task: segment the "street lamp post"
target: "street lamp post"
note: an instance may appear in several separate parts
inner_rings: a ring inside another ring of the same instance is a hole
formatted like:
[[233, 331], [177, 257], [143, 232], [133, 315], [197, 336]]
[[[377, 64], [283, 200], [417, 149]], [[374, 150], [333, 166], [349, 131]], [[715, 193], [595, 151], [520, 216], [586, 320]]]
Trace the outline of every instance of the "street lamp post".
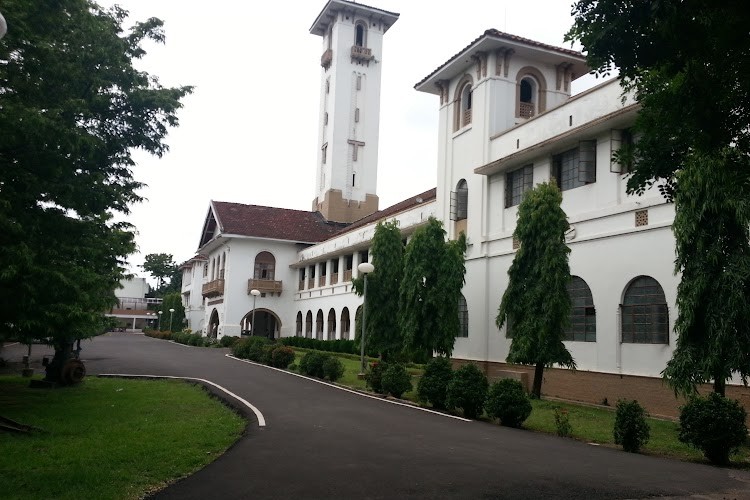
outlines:
[[254, 335], [255, 317], [256, 300], [258, 296], [259, 296], [261, 292], [260, 291], [256, 289], [251, 289], [250, 293], [253, 297], [253, 305], [251, 321], [251, 330], [250, 335], [252, 336]]
[[158, 313], [158, 317], [157, 330], [161, 331], [161, 317], [163, 313], [163, 311], [159, 310]]
[[175, 310], [174, 308], [170, 308], [169, 310], [170, 314], [170, 325], [169, 330], [171, 333], [172, 329], [172, 326], [173, 314]]
[[364, 378], [366, 368], [365, 361], [365, 343], [366, 321], [366, 309], [367, 287], [367, 275], [374, 271], [374, 266], [367, 262], [365, 262], [358, 265], [357, 270], [364, 275], [363, 305], [362, 306], [362, 330], [360, 342], [361, 346], [361, 367], [359, 377]]

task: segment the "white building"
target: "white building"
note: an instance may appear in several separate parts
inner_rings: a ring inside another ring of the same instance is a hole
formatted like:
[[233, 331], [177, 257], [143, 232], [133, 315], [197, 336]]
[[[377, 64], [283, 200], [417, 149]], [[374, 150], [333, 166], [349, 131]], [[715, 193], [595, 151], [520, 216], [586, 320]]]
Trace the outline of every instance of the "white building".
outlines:
[[[362, 300], [350, 291], [359, 263], [367, 260], [376, 221], [396, 218], [406, 238], [432, 214], [443, 221], [450, 239], [465, 231], [468, 239], [466, 283], [460, 309], [467, 330], [455, 341], [454, 360], [477, 362], [491, 376], [512, 376], [528, 382], [528, 368], [504, 364], [511, 342], [494, 322], [517, 245], [512, 236], [521, 195], [536, 184], [555, 178], [563, 193], [563, 205], [571, 226], [567, 238], [570, 248], [572, 323], [566, 343], [578, 366], [578, 371], [548, 369], [543, 390], [546, 394], [598, 403], [626, 397], [638, 399], [654, 413], [675, 414], [677, 403], [659, 378], [676, 345], [673, 329], [678, 278], [673, 274], [674, 240], [671, 230], [674, 211], [654, 188], [639, 196], [626, 195], [627, 166], [612, 161], [612, 155], [629, 136], [638, 108], [631, 98], [623, 100], [619, 81], [613, 80], [571, 97], [571, 81], [589, 71], [582, 54], [493, 30], [486, 31], [414, 86], [418, 91], [435, 94], [439, 107], [438, 186], [378, 212], [376, 191], [379, 102], [383, 38], [399, 15], [344, 0], [329, 0], [309, 30], [323, 39], [318, 171], [313, 212], [212, 201], [205, 221], [198, 251], [208, 260], [200, 263], [204, 278], [196, 278], [197, 262], [188, 261], [192, 281], [183, 281], [183, 296], [196, 307], [189, 321], [210, 336], [249, 334], [253, 308], [256, 315], [254, 333], [273, 337], [297, 335], [325, 339], [352, 338], [352, 319]], [[748, 397], [736, 387], [734, 397]], [[250, 290], [261, 291], [254, 303]]]

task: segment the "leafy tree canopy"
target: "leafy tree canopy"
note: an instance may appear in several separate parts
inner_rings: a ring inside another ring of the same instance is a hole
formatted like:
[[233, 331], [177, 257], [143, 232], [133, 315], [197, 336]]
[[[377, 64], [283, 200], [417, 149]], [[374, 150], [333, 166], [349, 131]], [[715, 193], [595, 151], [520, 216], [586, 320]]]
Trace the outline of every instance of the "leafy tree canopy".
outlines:
[[429, 358], [433, 352], [446, 356], [451, 355], [459, 328], [458, 303], [465, 280], [465, 263], [466, 239], [463, 232], [457, 240], [445, 241], [446, 234], [441, 222], [431, 216], [425, 225], [415, 231], [405, 250], [404, 261], [404, 275], [400, 288], [399, 321], [407, 350], [417, 356]]
[[73, 339], [94, 335], [104, 326], [103, 312], [115, 303], [114, 291], [123, 275], [124, 258], [135, 250], [132, 226], [114, 220], [114, 213], [128, 214], [130, 204], [141, 200], [135, 190], [141, 186], [132, 176], [132, 150], [136, 147], [158, 156], [168, 151], [164, 140], [169, 126], [176, 126], [180, 100], [192, 90], [188, 87], [163, 88], [154, 77], [133, 67], [133, 61], [146, 54], [140, 45], [146, 40], [164, 42], [162, 23], [154, 17], [124, 32], [122, 25], [127, 13], [118, 7], [106, 10], [87, 0], [5, 0], [2, 8], [11, 28], [0, 44], [0, 265], [0, 312], [3, 334], [46, 340], [57, 346], [68, 346]]
[[664, 182], [663, 194], [675, 203], [676, 272], [682, 275], [677, 297], [678, 317], [675, 326], [678, 345], [664, 374], [677, 392], [694, 392], [696, 384], [714, 381], [714, 391], [723, 394], [725, 381], [736, 371], [746, 380], [750, 364], [750, 303], [747, 299], [750, 288], [750, 269], [748, 241], [750, 182], [750, 43], [747, 29], [750, 11], [743, 0], [667, 0], [656, 2], [629, 2], [622, 0], [579, 0], [572, 6], [575, 23], [566, 37], [581, 40], [591, 66], [605, 74], [613, 65], [619, 68], [625, 88], [633, 91], [641, 107], [634, 129], [640, 138], [630, 151], [635, 169], [627, 184], [630, 192], [640, 193], [656, 182]]
[[163, 287], [165, 278], [174, 277], [177, 266], [174, 261], [172, 254], [162, 253], [157, 253], [153, 254], [147, 254], [144, 259], [144, 263], [141, 267], [158, 281], [157, 287], [160, 291]]
[[525, 194], [518, 210], [518, 219], [514, 236], [520, 242], [520, 246], [508, 271], [509, 283], [503, 295], [496, 320], [499, 329], [508, 322], [512, 339], [507, 361], [513, 363], [536, 365], [533, 392], [538, 398], [541, 394], [543, 368], [556, 364], [575, 369], [575, 361], [563, 343], [564, 329], [569, 323], [571, 305], [567, 287], [570, 277], [568, 258], [570, 250], [566, 244], [564, 234], [569, 226], [564, 212], [561, 207], [562, 194], [554, 182], [540, 184]]

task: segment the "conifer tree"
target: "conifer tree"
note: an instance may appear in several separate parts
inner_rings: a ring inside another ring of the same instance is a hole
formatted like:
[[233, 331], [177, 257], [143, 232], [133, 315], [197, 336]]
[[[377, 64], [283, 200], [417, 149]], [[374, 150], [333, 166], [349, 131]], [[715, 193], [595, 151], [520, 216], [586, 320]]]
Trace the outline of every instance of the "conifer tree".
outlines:
[[575, 361], [563, 343], [564, 329], [569, 325], [571, 304], [566, 286], [570, 280], [568, 257], [570, 250], [566, 244], [564, 234], [569, 226], [564, 212], [561, 207], [562, 193], [553, 181], [538, 185], [526, 193], [518, 208], [518, 221], [513, 235], [521, 244], [508, 271], [509, 283], [503, 295], [496, 320], [499, 329], [505, 324], [512, 339], [507, 361], [513, 363], [534, 365], [535, 369], [532, 394], [540, 398], [544, 368], [556, 364], [575, 369]]

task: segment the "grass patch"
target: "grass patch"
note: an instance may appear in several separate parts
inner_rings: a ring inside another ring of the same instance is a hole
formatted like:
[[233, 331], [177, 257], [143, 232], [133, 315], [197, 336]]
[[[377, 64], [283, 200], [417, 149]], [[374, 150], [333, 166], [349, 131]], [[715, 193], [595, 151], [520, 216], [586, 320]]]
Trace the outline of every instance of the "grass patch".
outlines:
[[[554, 408], [565, 408], [568, 412], [569, 420], [572, 427], [572, 437], [578, 440], [616, 447], [614, 443], [613, 431], [615, 416], [615, 412], [607, 409], [543, 400], [532, 400], [533, 409], [529, 418], [524, 422], [523, 427], [530, 430], [554, 434], [556, 430], [554, 419]], [[686, 461], [696, 461], [705, 462], [702, 452], [688, 446], [678, 440], [679, 426], [678, 422], [649, 418], [647, 420], [650, 427], [650, 441], [642, 448], [641, 453], [668, 457]], [[741, 449], [739, 454], [732, 457], [733, 464], [744, 467], [750, 466], [750, 449], [746, 446]]]
[[139, 498], [210, 463], [239, 438], [246, 424], [245, 420], [206, 393], [202, 388], [179, 381], [132, 380], [87, 378], [78, 386], [56, 389], [29, 389], [27, 379], [16, 377], [0, 377], [0, 414], [21, 423], [38, 427], [45, 431], [26, 435], [0, 433], [0, 481], [5, 499], [81, 498], [124, 499]]

